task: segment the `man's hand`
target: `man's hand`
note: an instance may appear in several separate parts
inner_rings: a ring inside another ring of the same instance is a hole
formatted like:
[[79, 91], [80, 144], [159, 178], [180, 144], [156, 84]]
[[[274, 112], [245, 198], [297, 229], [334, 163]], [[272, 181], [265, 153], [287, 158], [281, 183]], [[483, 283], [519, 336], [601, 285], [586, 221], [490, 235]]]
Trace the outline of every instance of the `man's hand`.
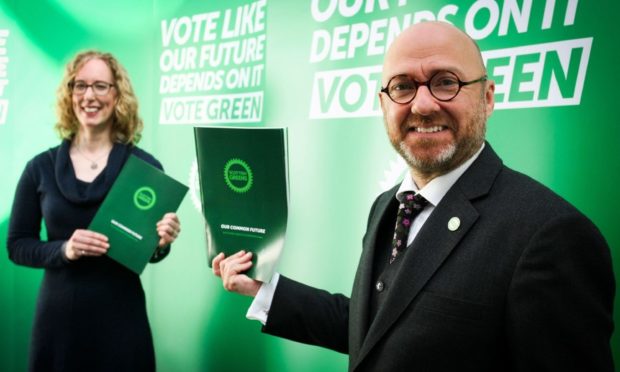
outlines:
[[248, 296], [255, 297], [263, 282], [249, 278], [245, 273], [252, 265], [252, 252], [240, 251], [226, 258], [223, 252], [214, 258], [212, 262], [212, 266], [214, 274], [222, 279], [223, 285], [226, 290]]

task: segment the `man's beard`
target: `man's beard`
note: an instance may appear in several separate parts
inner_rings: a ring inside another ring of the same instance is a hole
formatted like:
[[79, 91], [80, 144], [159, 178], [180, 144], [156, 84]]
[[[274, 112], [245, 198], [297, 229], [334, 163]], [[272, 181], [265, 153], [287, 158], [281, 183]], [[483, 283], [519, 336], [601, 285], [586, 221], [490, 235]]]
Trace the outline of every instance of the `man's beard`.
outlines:
[[415, 156], [410, 150], [404, 141], [401, 141], [397, 150], [397, 151], [403, 158], [410, 167], [423, 174], [431, 174], [439, 172], [443, 174], [449, 170], [449, 165], [457, 149], [457, 145], [455, 143], [451, 143], [438, 154], [435, 158], [429, 159], [422, 159]]
[[[416, 157], [404, 140], [397, 143], [392, 143], [397, 152], [404, 158], [409, 167], [422, 174], [434, 175], [442, 175], [456, 168], [472, 156], [480, 147], [484, 141], [486, 130], [486, 123], [485, 102], [484, 98], [480, 100], [478, 108], [468, 124], [468, 128], [459, 128], [459, 130], [472, 130], [464, 137], [458, 138], [453, 142], [443, 148], [439, 154], [432, 158], [424, 158]], [[421, 147], [433, 145], [431, 139], [428, 143], [420, 142]]]

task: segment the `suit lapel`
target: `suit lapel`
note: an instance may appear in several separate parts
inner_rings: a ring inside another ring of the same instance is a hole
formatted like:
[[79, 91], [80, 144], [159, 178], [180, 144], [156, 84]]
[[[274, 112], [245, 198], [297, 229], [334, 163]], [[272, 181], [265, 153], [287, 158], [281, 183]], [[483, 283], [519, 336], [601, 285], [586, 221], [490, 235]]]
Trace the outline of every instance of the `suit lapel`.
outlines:
[[[351, 360], [352, 371], [393, 325], [405, 310], [415, 299], [422, 289], [445, 260], [467, 234], [478, 218], [478, 212], [469, 201], [487, 194], [503, 164], [488, 144], [478, 158], [447, 193], [425, 223], [412, 245], [408, 247], [395, 277], [395, 281], [383, 305], [379, 310], [366, 335], [356, 358]], [[364, 300], [357, 304], [356, 310], [363, 310], [366, 317], [368, 316], [368, 307], [371, 269], [365, 268], [367, 278], [359, 282], [358, 290], [365, 293]], [[448, 223], [453, 216], [460, 220], [460, 226], [454, 231], [448, 228]], [[363, 262], [364, 266], [372, 267], [372, 258]], [[368, 244], [374, 244], [374, 240], [368, 240]], [[372, 251], [375, 249], [365, 249], [365, 251]], [[374, 226], [379, 226], [378, 221]]]
[[355, 360], [360, 349], [368, 328], [369, 320], [369, 314], [370, 292], [373, 288], [372, 279], [372, 270], [376, 244], [379, 227], [391, 203], [395, 203], [395, 194], [398, 187], [393, 188], [379, 197], [370, 213], [371, 217], [364, 240], [364, 245], [354, 282], [350, 303], [349, 338], [349, 352], [351, 360]]

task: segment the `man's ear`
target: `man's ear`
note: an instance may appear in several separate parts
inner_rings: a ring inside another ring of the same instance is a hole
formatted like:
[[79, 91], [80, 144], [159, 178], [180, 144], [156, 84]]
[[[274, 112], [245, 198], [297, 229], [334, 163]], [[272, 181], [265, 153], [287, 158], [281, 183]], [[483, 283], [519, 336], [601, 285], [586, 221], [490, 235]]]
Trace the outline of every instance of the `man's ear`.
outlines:
[[495, 84], [493, 80], [488, 80], [486, 83], [485, 99], [486, 103], [486, 117], [489, 118], [493, 112], [494, 110], [494, 102], [495, 104], [494, 98]]
[[[385, 115], [384, 99], [386, 99], [385, 95], [380, 92], [378, 92], [378, 97], [380, 104], [381, 109], [384, 115]], [[389, 99], [388, 97], [387, 99]]]

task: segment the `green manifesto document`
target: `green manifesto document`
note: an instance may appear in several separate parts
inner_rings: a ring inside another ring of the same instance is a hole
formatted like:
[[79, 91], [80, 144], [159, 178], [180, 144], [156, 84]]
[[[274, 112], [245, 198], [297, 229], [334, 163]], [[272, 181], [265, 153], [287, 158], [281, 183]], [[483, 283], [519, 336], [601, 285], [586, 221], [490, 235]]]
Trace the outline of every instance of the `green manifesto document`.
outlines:
[[288, 215], [287, 128], [265, 128], [195, 127], [194, 131], [196, 143], [199, 179], [205, 225], [209, 267], [215, 255], [223, 252], [228, 256], [242, 250], [253, 252], [253, 265], [247, 274], [251, 277], [266, 282], [270, 281], [283, 248]]
[[88, 228], [108, 236], [110, 247], [107, 255], [138, 274], [142, 272], [157, 247], [159, 239], [156, 229], [156, 224], [166, 213], [176, 211], [188, 190], [188, 188], [155, 167], [131, 154]]

